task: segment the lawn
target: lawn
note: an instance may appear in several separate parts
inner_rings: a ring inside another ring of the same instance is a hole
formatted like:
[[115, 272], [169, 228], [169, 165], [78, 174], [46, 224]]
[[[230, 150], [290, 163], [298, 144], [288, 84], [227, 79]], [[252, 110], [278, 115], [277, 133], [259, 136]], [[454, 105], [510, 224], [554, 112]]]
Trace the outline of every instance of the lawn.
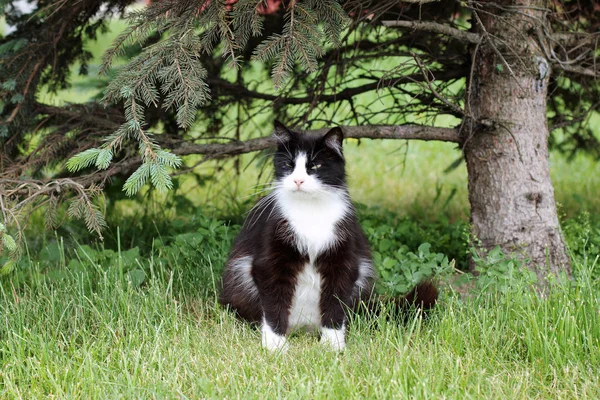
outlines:
[[[531, 290], [527, 274], [520, 273], [519, 262], [499, 254], [479, 262], [489, 271], [471, 284], [471, 294], [458, 293], [457, 283], [472, 280], [464, 271], [470, 246], [466, 238], [468, 215], [467, 184], [464, 163], [449, 173], [443, 172], [461, 154], [450, 144], [367, 140], [345, 143], [351, 197], [359, 204], [360, 219], [369, 237], [383, 279], [378, 290], [393, 295], [420, 273], [418, 268], [432, 265], [440, 273], [441, 299], [431, 316], [411, 315], [406, 322], [384, 316], [374, 320], [356, 316], [350, 325], [346, 352], [337, 355], [319, 345], [316, 336], [302, 332], [293, 336], [287, 354], [270, 354], [261, 348], [259, 331], [239, 321], [216, 303], [220, 276], [228, 250], [258, 183], [257, 161], [250, 155], [243, 156], [244, 173], [234, 178], [224, 169], [216, 184], [199, 186], [188, 176], [177, 181], [177, 190], [165, 195], [147, 194], [110, 205], [104, 244], [89, 236], [80, 222], [67, 222], [56, 232], [41, 233], [45, 216], [36, 213], [26, 234], [27, 248], [16, 271], [0, 279], [0, 398], [262, 398], [390, 398], [445, 399], [600, 398], [600, 275], [598, 261], [600, 254], [600, 163], [581, 154], [569, 163], [561, 154], [551, 153], [551, 172], [566, 238], [573, 261], [575, 277], [571, 282], [553, 285], [553, 290], [542, 299]], [[47, 102], [80, 101], [97, 93], [83, 88], [80, 93], [40, 94]], [[201, 175], [214, 173], [215, 164], [207, 163], [195, 171]], [[408, 274], [388, 267], [408, 264]], [[102, 50], [93, 48], [96, 57]]]
[[148, 258], [133, 250], [112, 251], [80, 246], [70, 251], [60, 241], [47, 244], [41, 261], [31, 261], [0, 286], [0, 363], [0, 398], [458, 398], [566, 398], [598, 398], [600, 394], [597, 372], [600, 367], [600, 307], [597, 256], [577, 258], [577, 279], [570, 285], [559, 286], [544, 300], [530, 291], [512, 268], [503, 278], [480, 280], [470, 298], [464, 298], [444, 284], [438, 308], [424, 320], [419, 314], [403, 322], [383, 317], [373, 320], [355, 317], [350, 325], [347, 350], [338, 355], [320, 346], [315, 336], [303, 332], [292, 337], [287, 354], [271, 354], [261, 348], [259, 331], [236, 320], [233, 315], [215, 304], [218, 278], [233, 232], [220, 221], [205, 218], [195, 234], [180, 234], [170, 242], [165, 236]]

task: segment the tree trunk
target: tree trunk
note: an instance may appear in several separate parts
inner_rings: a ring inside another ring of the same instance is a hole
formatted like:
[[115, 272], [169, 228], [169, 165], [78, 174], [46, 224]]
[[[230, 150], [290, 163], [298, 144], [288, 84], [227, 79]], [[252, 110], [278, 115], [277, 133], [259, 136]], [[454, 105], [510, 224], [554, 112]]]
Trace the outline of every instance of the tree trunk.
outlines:
[[528, 261], [528, 266], [534, 270], [543, 287], [547, 273], [571, 273], [570, 263], [559, 226], [553, 189], [549, 172], [546, 103], [550, 70], [537, 41], [535, 25], [544, 19], [542, 7], [546, 5], [543, 0], [500, 1], [505, 8], [489, 7], [473, 16], [473, 24], [485, 40], [473, 51], [474, 65], [468, 102], [472, 116], [490, 121], [491, 127], [474, 127], [472, 131], [464, 133], [466, 139], [464, 150], [468, 172], [472, 233], [479, 240], [484, 251], [499, 245], [505, 252], [518, 255]]

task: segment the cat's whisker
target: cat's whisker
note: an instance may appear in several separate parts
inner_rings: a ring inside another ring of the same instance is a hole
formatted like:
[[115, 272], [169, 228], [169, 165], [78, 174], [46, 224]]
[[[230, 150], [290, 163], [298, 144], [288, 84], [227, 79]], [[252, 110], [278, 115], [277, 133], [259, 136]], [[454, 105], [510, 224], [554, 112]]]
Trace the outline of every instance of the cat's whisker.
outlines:
[[[263, 206], [261, 211], [259, 215], [254, 218], [252, 224], [248, 228], [252, 228], [256, 222], [260, 220], [261, 216], [263, 215], [267, 208], [269, 208], [277, 199], [275, 195], [272, 196], [270, 195], [266, 197], [265, 198], [269, 197], [269, 201]], [[271, 207], [271, 213], [274, 208], [275, 207]], [[269, 217], [271, 214], [270, 212]]]
[[273, 186], [273, 182], [267, 182], [269, 183], [264, 183], [255, 185], [246, 189], [245, 191], [252, 191], [256, 189], [261, 189], [267, 187], [271, 187]]
[[257, 210], [264, 205], [264, 203], [268, 202], [271, 195], [272, 194], [270, 194], [266, 196], [257, 201], [257, 202], [248, 212], [248, 217], [250, 217], [253, 213], [253, 212]]
[[[270, 183], [262, 185], [262, 187], [258, 187], [260, 186], [258, 185], [253, 188], [252, 188], [248, 190], [253, 192], [246, 197], [251, 197], [256, 195], [262, 193], [266, 192], [270, 190], [274, 190], [280, 187], [282, 187], [282, 184], [278, 182], [270, 182]], [[253, 190], [255, 189], [260, 189], [258, 190]]]
[[253, 197], [255, 197], [264, 193], [271, 191], [275, 189], [274, 187], [268, 187], [261, 190], [254, 191], [250, 194], [242, 196], [239, 198], [244, 200]]
[[273, 185], [273, 182], [268, 182], [264, 183], [260, 183], [255, 185], [248, 189], [250, 189], [250, 190], [255, 188], [269, 186]]
[[263, 213], [265, 208], [269, 207], [276, 199], [275, 192], [271, 192], [266, 196], [260, 199], [255, 205], [248, 213], [249, 216], [256, 212], [261, 208], [263, 208], [262, 212], [257, 217], [253, 218], [252, 217], [252, 221], [259, 219], [262, 214]]

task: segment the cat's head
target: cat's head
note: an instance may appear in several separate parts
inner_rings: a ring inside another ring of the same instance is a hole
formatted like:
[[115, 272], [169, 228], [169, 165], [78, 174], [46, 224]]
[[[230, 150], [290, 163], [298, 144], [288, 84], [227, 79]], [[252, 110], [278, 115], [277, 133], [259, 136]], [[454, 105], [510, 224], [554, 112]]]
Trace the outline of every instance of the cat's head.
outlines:
[[278, 190], [297, 196], [308, 197], [319, 197], [325, 194], [345, 189], [346, 185], [345, 172], [345, 164], [342, 149], [343, 133], [340, 128], [333, 128], [321, 137], [292, 131], [276, 120], [274, 134], [277, 140], [277, 151], [274, 157], [275, 177]]

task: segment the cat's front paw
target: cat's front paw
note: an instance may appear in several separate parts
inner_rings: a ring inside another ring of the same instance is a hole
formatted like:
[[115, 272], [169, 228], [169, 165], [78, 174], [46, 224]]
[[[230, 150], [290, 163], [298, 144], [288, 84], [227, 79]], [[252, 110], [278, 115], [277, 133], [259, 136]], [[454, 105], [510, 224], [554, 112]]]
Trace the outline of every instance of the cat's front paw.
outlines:
[[287, 352], [288, 346], [286, 336], [277, 334], [266, 323], [262, 325], [261, 334], [261, 340], [263, 348], [265, 348], [270, 351], [276, 352]]
[[323, 327], [321, 329], [321, 336], [320, 343], [325, 345], [335, 351], [341, 352], [345, 349], [346, 345], [345, 340], [345, 328], [343, 325], [341, 329], [334, 329]]

